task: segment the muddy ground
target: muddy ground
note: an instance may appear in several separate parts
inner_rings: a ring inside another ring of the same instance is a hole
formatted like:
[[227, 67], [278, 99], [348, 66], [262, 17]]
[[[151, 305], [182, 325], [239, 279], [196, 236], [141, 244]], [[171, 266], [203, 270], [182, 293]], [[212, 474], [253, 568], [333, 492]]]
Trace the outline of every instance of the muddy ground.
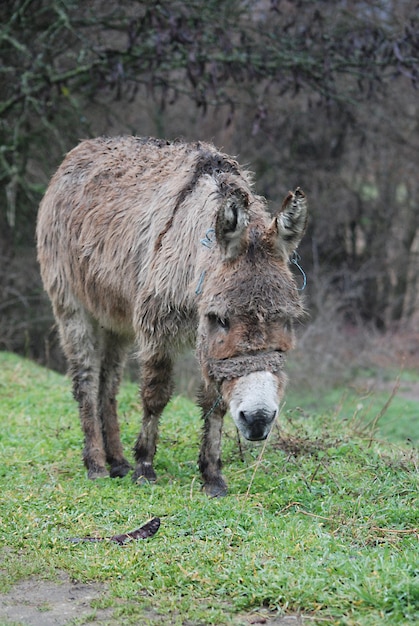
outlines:
[[[107, 593], [106, 586], [98, 583], [82, 584], [71, 581], [65, 573], [58, 573], [56, 581], [48, 581], [35, 578], [22, 581], [12, 587], [8, 593], [0, 595], [0, 626], [16, 625], [23, 626], [69, 626], [75, 622], [81, 624], [85, 623], [89, 626], [121, 626], [121, 620], [113, 616], [114, 608], [102, 609], [91, 608], [92, 601], [105, 598]], [[300, 626], [308, 623], [302, 616], [296, 615], [281, 617], [272, 614], [265, 610], [237, 616], [236, 626], [250, 626], [254, 625], [277, 626]], [[158, 625], [162, 623], [159, 615], [151, 610], [144, 617], [145, 622]], [[195, 624], [188, 622], [184, 626], [206, 626], [202, 623]]]

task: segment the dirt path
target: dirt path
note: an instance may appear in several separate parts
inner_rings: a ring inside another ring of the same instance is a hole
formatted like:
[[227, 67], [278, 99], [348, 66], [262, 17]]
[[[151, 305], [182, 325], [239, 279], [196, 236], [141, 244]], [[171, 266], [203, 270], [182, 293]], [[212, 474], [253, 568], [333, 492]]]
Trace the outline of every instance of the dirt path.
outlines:
[[[6, 626], [10, 624], [22, 626], [68, 626], [76, 620], [89, 626], [121, 626], [121, 620], [113, 618], [113, 608], [105, 609], [94, 609], [91, 605], [92, 601], [106, 597], [107, 590], [105, 585], [96, 583], [84, 584], [72, 582], [65, 573], [59, 573], [56, 581], [49, 581], [33, 578], [19, 582], [6, 594], [0, 594], [0, 626]], [[236, 626], [301, 626], [306, 623], [302, 616], [296, 615], [280, 617], [265, 610], [239, 616], [235, 622]], [[146, 616], [148, 623], [162, 624], [158, 614], [149, 611]], [[199, 626], [189, 622], [184, 626]]]
[[88, 618], [96, 613], [96, 617], [87, 623], [91, 626], [97, 626], [107, 624], [111, 626], [117, 626], [117, 622], [112, 622], [112, 610], [96, 610], [91, 607], [92, 600], [102, 597], [106, 594], [106, 588], [98, 583], [86, 584], [72, 583], [64, 573], [58, 575], [57, 582], [47, 581], [36, 578], [25, 580], [18, 583], [6, 594], [0, 596], [0, 619], [7, 619], [0, 624], [9, 622], [22, 624], [26, 626], [63, 626], [76, 618]]

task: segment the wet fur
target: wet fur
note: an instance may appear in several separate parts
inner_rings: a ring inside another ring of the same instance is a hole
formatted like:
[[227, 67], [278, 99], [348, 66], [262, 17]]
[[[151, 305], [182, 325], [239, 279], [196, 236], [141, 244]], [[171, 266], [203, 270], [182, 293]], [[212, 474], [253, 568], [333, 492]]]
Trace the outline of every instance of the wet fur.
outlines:
[[[176, 142], [130, 137], [87, 139], [69, 153], [52, 179], [40, 207], [37, 227], [38, 257], [45, 288], [51, 299], [71, 377], [85, 438], [84, 461], [90, 478], [126, 475], [131, 468], [120, 443], [116, 398], [127, 351], [135, 341], [141, 366], [142, 428], [134, 448], [136, 464], [133, 480], [155, 480], [153, 460], [157, 444], [159, 418], [171, 395], [173, 360], [181, 347], [195, 342], [204, 380], [199, 399], [205, 421], [199, 463], [205, 487], [209, 495], [223, 495], [227, 489], [221, 474], [220, 452], [222, 423], [230, 391], [217, 402], [224, 385], [212, 378], [207, 367], [211, 359], [223, 359], [260, 352], [276, 351], [285, 354], [293, 345], [292, 320], [302, 316], [302, 305], [288, 266], [288, 255], [298, 244], [306, 225], [306, 197], [298, 190], [290, 195], [274, 220], [269, 216], [264, 199], [253, 194], [251, 175], [234, 160], [209, 144]], [[216, 240], [209, 248], [199, 243], [209, 230], [214, 228]], [[229, 320], [228, 333], [213, 327], [213, 320], [224, 317]], [[278, 388], [283, 389], [286, 376], [278, 372]], [[202, 294], [196, 295], [198, 281], [202, 281]], [[235, 381], [231, 379], [224, 387], [232, 390]]]

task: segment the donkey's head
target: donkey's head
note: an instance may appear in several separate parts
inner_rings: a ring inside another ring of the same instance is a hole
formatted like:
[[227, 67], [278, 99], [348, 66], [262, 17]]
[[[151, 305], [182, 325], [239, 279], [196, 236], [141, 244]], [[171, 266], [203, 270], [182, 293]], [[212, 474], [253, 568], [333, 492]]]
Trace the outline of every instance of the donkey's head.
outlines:
[[289, 256], [297, 247], [304, 233], [307, 220], [307, 203], [304, 193], [299, 189], [287, 195], [279, 212], [273, 219], [258, 207], [262, 201], [241, 190], [229, 190], [225, 192], [217, 215], [215, 227], [216, 244], [221, 250], [221, 263], [207, 272], [204, 291], [199, 307], [198, 353], [205, 380], [216, 385], [229, 408], [235, 423], [246, 440], [260, 440], [266, 438], [277, 415], [279, 403], [283, 396], [286, 380], [283, 368], [286, 353], [294, 345], [293, 322], [303, 315], [303, 309], [295, 282], [289, 268]]

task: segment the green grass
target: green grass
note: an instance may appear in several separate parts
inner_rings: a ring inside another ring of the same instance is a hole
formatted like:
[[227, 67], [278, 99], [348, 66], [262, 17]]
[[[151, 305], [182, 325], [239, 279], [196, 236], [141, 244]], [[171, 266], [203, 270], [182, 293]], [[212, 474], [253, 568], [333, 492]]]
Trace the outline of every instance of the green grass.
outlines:
[[[1, 506], [0, 511], [0, 587], [3, 593], [16, 581], [33, 575], [53, 579], [56, 570], [65, 571], [74, 581], [105, 581], [108, 592], [92, 607], [112, 607], [114, 619], [122, 626], [132, 624], [160, 624], [214, 624], [243, 623], [245, 613], [265, 607], [283, 614], [299, 612], [309, 617], [308, 623], [359, 626], [418, 624], [419, 618], [418, 473], [415, 448], [376, 440], [365, 426], [360, 409], [335, 408], [329, 412], [292, 409], [289, 399], [280, 420], [281, 428], [275, 430], [265, 446], [244, 445], [241, 454], [230, 417], [226, 419], [223, 450], [224, 472], [231, 494], [223, 499], [209, 499], [201, 492], [196, 463], [200, 434], [200, 417], [195, 404], [181, 397], [175, 397], [163, 415], [156, 467], [159, 478], [155, 485], [136, 486], [128, 479], [87, 481], [81, 461], [82, 437], [68, 379], [8, 353], [0, 353], [0, 447], [2, 462], [0, 469]], [[161, 516], [162, 527], [152, 540], [134, 542], [122, 547], [112, 543], [72, 544], [66, 538], [87, 535], [112, 535], [136, 528], [152, 516]], [[124, 384], [119, 403], [123, 441], [127, 450], [132, 447], [139, 427], [139, 409], [135, 385]]]
[[287, 405], [298, 406], [308, 412], [319, 412], [324, 411], [326, 407], [336, 412], [342, 420], [350, 420], [353, 425], [357, 424], [360, 430], [364, 427], [373, 432], [376, 438], [383, 438], [397, 443], [419, 445], [419, 397], [415, 400], [405, 396], [404, 391], [409, 390], [409, 383], [418, 381], [418, 372], [403, 371], [359, 370], [352, 378], [356, 381], [344, 386], [338, 386], [333, 388], [320, 390], [292, 388], [287, 395]]

